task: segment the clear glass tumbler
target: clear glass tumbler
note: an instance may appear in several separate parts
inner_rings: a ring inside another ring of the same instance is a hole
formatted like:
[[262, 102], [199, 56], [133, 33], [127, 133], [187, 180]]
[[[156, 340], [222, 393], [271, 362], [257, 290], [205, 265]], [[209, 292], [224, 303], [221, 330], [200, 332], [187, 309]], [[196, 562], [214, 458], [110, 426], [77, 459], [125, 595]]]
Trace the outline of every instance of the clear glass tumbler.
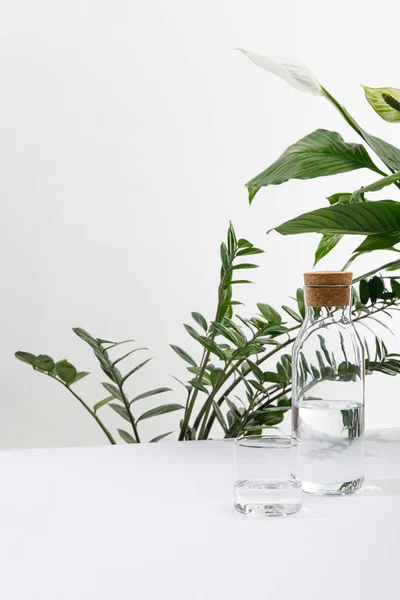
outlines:
[[293, 474], [296, 470], [293, 465], [299, 455], [296, 451], [297, 441], [289, 436], [269, 435], [257, 435], [240, 437], [235, 441], [234, 452], [236, 475], [234, 486], [234, 509], [241, 514], [260, 516], [286, 516], [297, 512], [301, 509], [302, 501], [302, 490], [301, 483]]

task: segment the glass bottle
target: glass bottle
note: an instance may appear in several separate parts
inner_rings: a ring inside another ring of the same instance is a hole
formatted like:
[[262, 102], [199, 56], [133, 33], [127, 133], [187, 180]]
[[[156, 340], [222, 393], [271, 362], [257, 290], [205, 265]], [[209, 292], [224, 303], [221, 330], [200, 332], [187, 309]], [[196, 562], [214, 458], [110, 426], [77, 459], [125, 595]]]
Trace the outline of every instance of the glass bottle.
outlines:
[[293, 347], [292, 400], [292, 436], [298, 440], [298, 471], [295, 475], [301, 480], [305, 492], [326, 495], [340, 495], [352, 493], [361, 488], [364, 478], [364, 414], [365, 392], [363, 347], [352, 321], [351, 306], [351, 294], [352, 272], [311, 272], [304, 274], [306, 315]]

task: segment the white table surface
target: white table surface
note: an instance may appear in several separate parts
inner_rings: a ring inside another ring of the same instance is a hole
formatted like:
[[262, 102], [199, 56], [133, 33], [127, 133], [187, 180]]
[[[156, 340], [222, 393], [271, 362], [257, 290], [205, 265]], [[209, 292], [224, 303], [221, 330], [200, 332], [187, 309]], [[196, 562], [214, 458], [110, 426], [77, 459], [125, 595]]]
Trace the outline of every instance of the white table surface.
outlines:
[[367, 447], [367, 478], [365, 490], [353, 496], [334, 498], [304, 497], [304, 508], [299, 514], [285, 518], [263, 519], [236, 515], [232, 508], [232, 442], [193, 442], [68, 449], [6, 451], [0, 452], [0, 599], [37, 600], [184, 599], [193, 600], [273, 598], [279, 600], [348, 598], [382, 600], [398, 598], [400, 591], [400, 430], [383, 430], [369, 435]]

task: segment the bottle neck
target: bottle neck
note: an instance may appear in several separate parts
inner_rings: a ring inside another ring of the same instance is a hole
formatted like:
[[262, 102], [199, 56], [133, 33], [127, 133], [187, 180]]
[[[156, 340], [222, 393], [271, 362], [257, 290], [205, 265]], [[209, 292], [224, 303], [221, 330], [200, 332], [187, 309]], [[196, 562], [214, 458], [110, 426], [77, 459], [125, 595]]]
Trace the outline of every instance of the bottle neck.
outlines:
[[308, 323], [312, 324], [318, 321], [323, 321], [330, 320], [331, 322], [352, 323], [352, 317], [351, 308], [350, 304], [345, 306], [338, 307], [334, 306], [306, 306], [306, 316]]

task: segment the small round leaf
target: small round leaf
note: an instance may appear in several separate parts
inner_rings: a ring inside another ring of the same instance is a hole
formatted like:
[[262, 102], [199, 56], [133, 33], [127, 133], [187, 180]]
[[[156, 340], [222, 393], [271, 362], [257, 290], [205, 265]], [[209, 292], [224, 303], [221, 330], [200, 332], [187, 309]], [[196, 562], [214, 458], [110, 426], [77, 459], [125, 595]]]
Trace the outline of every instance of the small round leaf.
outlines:
[[77, 375], [77, 371], [75, 367], [66, 360], [63, 360], [56, 363], [55, 368], [56, 366], [56, 372], [59, 378], [64, 381], [68, 385], [74, 381]]
[[45, 372], [51, 372], [54, 368], [54, 362], [52, 358], [50, 356], [41, 354], [41, 355], [37, 356], [34, 363], [34, 366], [38, 369]]

